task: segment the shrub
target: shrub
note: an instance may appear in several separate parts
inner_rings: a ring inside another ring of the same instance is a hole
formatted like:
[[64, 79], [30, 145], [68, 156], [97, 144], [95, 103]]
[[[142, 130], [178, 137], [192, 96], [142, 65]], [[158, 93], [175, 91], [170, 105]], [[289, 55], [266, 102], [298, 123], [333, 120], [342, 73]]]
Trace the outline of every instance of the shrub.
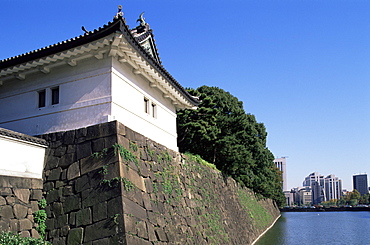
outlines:
[[51, 245], [51, 243], [46, 241], [41, 240], [43, 239], [39, 239], [28, 237], [20, 237], [20, 235], [19, 234], [15, 234], [11, 232], [6, 232], [2, 231], [2, 232], [0, 235], [0, 245]]

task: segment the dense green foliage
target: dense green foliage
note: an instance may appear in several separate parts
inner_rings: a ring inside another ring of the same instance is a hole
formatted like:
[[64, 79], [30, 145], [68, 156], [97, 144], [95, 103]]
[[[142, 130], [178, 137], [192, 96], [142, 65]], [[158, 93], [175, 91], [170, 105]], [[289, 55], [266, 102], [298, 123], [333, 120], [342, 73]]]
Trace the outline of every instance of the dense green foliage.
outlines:
[[282, 183], [281, 174], [273, 163], [274, 156], [266, 146], [266, 141], [267, 133], [263, 124], [257, 122], [254, 116], [244, 111], [242, 102], [227, 92], [219, 88], [214, 87], [202, 86], [195, 90], [191, 89], [187, 90], [194, 96], [199, 96], [201, 102], [197, 110], [182, 110], [178, 112], [178, 144], [181, 152], [188, 152], [199, 155], [205, 160], [213, 164], [225, 174], [232, 177], [242, 184], [250, 188], [255, 192], [265, 197], [274, 199], [280, 206], [284, 203], [285, 199], [282, 189]]
[[20, 237], [20, 235], [19, 234], [15, 234], [11, 232], [6, 232], [2, 231], [2, 232], [0, 235], [0, 245], [51, 245], [51, 243], [41, 240], [43, 239], [39, 239], [28, 237]]

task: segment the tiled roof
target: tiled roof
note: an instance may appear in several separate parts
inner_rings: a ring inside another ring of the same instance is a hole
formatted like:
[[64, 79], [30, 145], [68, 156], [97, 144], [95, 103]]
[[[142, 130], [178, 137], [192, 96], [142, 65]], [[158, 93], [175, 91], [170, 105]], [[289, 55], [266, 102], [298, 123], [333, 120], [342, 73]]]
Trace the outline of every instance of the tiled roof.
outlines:
[[31, 136], [21, 133], [6, 129], [2, 128], [0, 128], [0, 136], [4, 136], [20, 140], [46, 146], [49, 144], [43, 139]]
[[140, 53], [145, 60], [151, 65], [164, 77], [186, 98], [195, 106], [199, 104], [199, 100], [188, 93], [172, 76], [161, 64], [148, 53], [144, 49], [135, 38], [125, 23], [125, 19], [121, 17], [118, 17], [104, 26], [76, 37], [39, 49], [23, 54], [6, 59], [0, 61], [0, 70], [18, 65], [37, 59], [61, 52], [86, 44], [99, 39], [116, 32], [122, 33], [129, 42], [135, 49], [136, 51]]

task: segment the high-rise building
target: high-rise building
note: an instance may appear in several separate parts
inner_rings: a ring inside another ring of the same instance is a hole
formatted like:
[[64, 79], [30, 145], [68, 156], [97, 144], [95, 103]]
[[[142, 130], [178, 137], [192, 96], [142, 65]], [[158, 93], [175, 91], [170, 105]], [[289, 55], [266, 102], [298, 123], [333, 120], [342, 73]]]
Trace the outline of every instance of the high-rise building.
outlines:
[[361, 195], [361, 196], [369, 193], [368, 187], [367, 174], [356, 174], [358, 175], [353, 175], [353, 189], [356, 189]]
[[283, 184], [282, 182], [283, 191], [286, 191], [287, 189], [287, 182], [286, 165], [286, 157], [282, 157], [280, 158], [276, 158], [274, 161], [275, 166], [282, 172], [282, 174]]
[[341, 179], [340, 179], [333, 174], [329, 175], [325, 178], [325, 193], [326, 201], [332, 200], [333, 199], [337, 199], [339, 200], [342, 195], [342, 183]]
[[318, 172], [314, 172], [307, 176], [303, 182], [303, 186], [307, 186], [311, 187], [312, 193], [312, 204], [318, 204], [324, 201], [325, 201], [325, 188], [324, 190], [325, 183], [324, 176], [319, 174]]

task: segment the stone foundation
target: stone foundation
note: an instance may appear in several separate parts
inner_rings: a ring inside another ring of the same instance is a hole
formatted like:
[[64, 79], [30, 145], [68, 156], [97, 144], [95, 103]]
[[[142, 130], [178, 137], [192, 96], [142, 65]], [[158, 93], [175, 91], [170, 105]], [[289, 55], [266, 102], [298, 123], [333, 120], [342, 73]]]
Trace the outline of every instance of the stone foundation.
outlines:
[[43, 183], [42, 179], [25, 178], [6, 176], [0, 176], [0, 231], [10, 231], [15, 233], [19, 233], [24, 237], [32, 237], [39, 238], [39, 235], [35, 228], [36, 228], [37, 224], [35, 224], [33, 214], [39, 210], [38, 201], [42, 200], [42, 193]]
[[[234, 180], [225, 177], [218, 171], [194, 161], [179, 153], [170, 150], [148, 139], [117, 122], [112, 122], [66, 132], [61, 132], [40, 136], [48, 141], [50, 146], [47, 153], [47, 161], [44, 173], [44, 192], [48, 205], [46, 209], [48, 215], [47, 226], [47, 240], [55, 244], [84, 244], [89, 245], [108, 244], [135, 244], [250, 244], [272, 223], [279, 214], [277, 207], [269, 200], [257, 200], [251, 191], [239, 187]], [[261, 209], [254, 211], [249, 210], [251, 203]]]

